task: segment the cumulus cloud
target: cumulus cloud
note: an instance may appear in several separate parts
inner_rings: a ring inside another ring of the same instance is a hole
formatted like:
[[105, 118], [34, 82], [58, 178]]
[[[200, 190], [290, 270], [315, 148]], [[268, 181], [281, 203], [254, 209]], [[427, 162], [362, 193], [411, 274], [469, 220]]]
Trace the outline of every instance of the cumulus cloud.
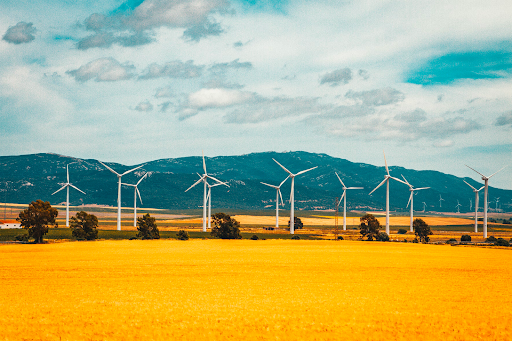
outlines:
[[360, 92], [348, 91], [345, 96], [348, 98], [354, 99], [360, 101], [365, 105], [370, 106], [378, 106], [390, 104], [400, 102], [404, 100], [405, 98], [404, 94], [397, 90], [389, 87]]
[[233, 70], [242, 69], [252, 69], [253, 67], [252, 63], [250, 62], [239, 62], [239, 58], [227, 63], [214, 63], [208, 70], [212, 72], [225, 72], [230, 69], [235, 69]]
[[496, 120], [494, 124], [496, 126], [500, 126], [511, 125], [512, 127], [512, 111], [509, 111], [499, 116]]
[[97, 13], [92, 14], [84, 20], [83, 27], [87, 30], [95, 33], [79, 41], [77, 47], [83, 49], [98, 47], [105, 48], [117, 43], [122, 46], [135, 46], [147, 44], [153, 41], [152, 33], [154, 29], [164, 27], [185, 29], [183, 35], [184, 40], [196, 42], [206, 37], [220, 35], [223, 31], [221, 25], [212, 21], [210, 16], [215, 13], [227, 13], [229, 6], [228, 0], [145, 0], [131, 7], [126, 3], [108, 16]]
[[159, 103], [160, 111], [162, 112], [166, 112], [173, 104], [172, 102], [168, 101], [160, 104]]
[[337, 86], [341, 84], [339, 83], [346, 84], [352, 79], [352, 71], [348, 68], [344, 68], [327, 73], [320, 77], [320, 84], [328, 84], [332, 87]]
[[246, 70], [250, 70], [254, 67], [251, 62], [239, 62], [239, 59], [232, 60], [234, 61], [223, 63], [215, 63], [208, 68], [210, 79], [202, 85], [206, 88], [220, 88], [235, 89], [239, 89], [243, 88], [243, 85], [233, 82], [228, 81], [230, 71]]
[[153, 106], [149, 101], [145, 101], [140, 103], [135, 107], [135, 110], [142, 112], [148, 112], [153, 110]]
[[123, 64], [112, 58], [99, 58], [84, 65], [77, 69], [66, 71], [66, 73], [75, 78], [76, 81], [83, 82], [93, 79], [98, 82], [103, 81], [116, 81], [130, 79], [133, 75], [132, 71], [136, 68], [132, 65], [127, 63]]
[[175, 95], [171, 87], [163, 87], [156, 90], [155, 97], [158, 98], [167, 98], [174, 97]]
[[227, 107], [243, 103], [252, 100], [255, 96], [253, 93], [219, 88], [217, 89], [202, 89], [196, 92], [192, 93], [188, 96], [188, 106], [202, 110], [209, 108]]
[[36, 29], [33, 25], [33, 23], [20, 22], [13, 26], [9, 27], [2, 39], [10, 43], [17, 44], [28, 43], [34, 40], [35, 38], [34, 34], [36, 33]]
[[181, 61], [177, 60], [170, 62], [166, 63], [163, 65], [159, 65], [155, 63], [148, 66], [141, 76], [139, 76], [139, 79], [150, 79], [163, 77], [176, 78], [180, 78], [184, 79], [200, 77], [202, 73], [204, 66], [200, 65], [194, 65], [193, 61], [190, 60], [184, 63]]

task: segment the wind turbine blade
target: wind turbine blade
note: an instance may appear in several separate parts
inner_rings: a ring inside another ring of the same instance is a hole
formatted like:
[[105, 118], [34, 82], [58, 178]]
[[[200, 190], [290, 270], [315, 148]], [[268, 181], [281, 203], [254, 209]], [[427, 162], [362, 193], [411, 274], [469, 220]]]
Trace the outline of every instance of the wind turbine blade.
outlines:
[[422, 188], [417, 188], [413, 190], [416, 191], [427, 189], [430, 189], [430, 187], [426, 187]]
[[346, 187], [341, 179], [337, 173], [335, 172], [336, 175], [340, 182], [344, 188]]
[[68, 186], [68, 184], [65, 185], [58, 190], [51, 194], [53, 195], [57, 193]]
[[485, 186], [483, 186], [477, 191], [479, 191], [485, 188]]
[[293, 175], [292, 173], [277, 161], [273, 158], [272, 158], [276, 163], [288, 173], [291, 175]]
[[385, 156], [385, 152], [383, 151], [385, 162], [385, 166], [387, 174], [388, 175], [390, 175], [387, 163], [387, 161]]
[[288, 176], [280, 183], [279, 188], [285, 183], [290, 176]]
[[484, 175], [472, 168], [467, 165], [465, 166], [467, 167], [479, 174], [483, 177], [486, 177]]
[[204, 174], [208, 174], [206, 171], [206, 162], [204, 160], [204, 151], [202, 151], [203, 155], [203, 164]]
[[350, 189], [364, 189], [364, 187], [350, 187], [346, 188], [347, 190]]
[[206, 200], [207, 204], [209, 202], [211, 194], [211, 189], [209, 189], [208, 192]]
[[277, 186], [265, 183], [264, 182], [260, 182], [260, 183], [273, 188], [278, 189], [279, 189], [279, 186]]
[[488, 177], [488, 179], [489, 179], [496, 174], [502, 170], [508, 166], [506, 166], [502, 168]]
[[120, 174], [115, 171], [111, 168], [102, 162], [98, 160], [99, 164], [100, 163], [109, 170], [113, 173], [119, 176]]
[[209, 175], [205, 175], [206, 177], [211, 179], [219, 183], [226, 185], [227, 187], [231, 187], [226, 183], [221, 181]]
[[149, 174], [147, 173], [145, 173], [143, 177], [138, 181], [136, 185], [139, 185], [142, 180]]
[[281, 203], [284, 207], [284, 203], [280, 189], [278, 187], [278, 191], [281, 201]]
[[341, 202], [345, 196], [346, 194], [345, 190], [339, 200], [339, 202]]
[[389, 177], [392, 179], [407, 185], [409, 184], [399, 179], [394, 177]]
[[413, 193], [412, 191], [411, 194], [409, 198], [408, 203], [406, 207], [407, 209], [412, 199]]
[[402, 177], [408, 186], [412, 188], [414, 186], [410, 185], [410, 184], [402, 174], [401, 175]]
[[142, 201], [140, 193], [137, 187], [135, 187], [137, 193], [141, 204], [142, 204]]
[[212, 187], [221, 186], [219, 185], [224, 185], [228, 187], [229, 187], [229, 185], [223, 182], [222, 183], [218, 183], [211, 185], [209, 185], [210, 189]]
[[66, 165], [67, 173], [67, 183], [69, 183], [70, 182], [69, 177], [69, 165], [70, 164]]
[[296, 174], [295, 175], [295, 176], [305, 173], [314, 169], [318, 168], [318, 166], [314, 166], [316, 167], [312, 167], [312, 168], [301, 171]]
[[186, 192], [197, 185], [198, 184], [203, 181], [203, 177], [200, 177], [202, 178], [198, 180], [191, 186], [184, 192]]
[[144, 165], [141, 165], [137, 167], [127, 171], [121, 174], [121, 176], [123, 176], [131, 172], [144, 166], [146, 164], [142, 164]]
[[369, 195], [370, 195], [381, 186], [388, 180], [386, 179], [384, 179], [376, 188], [369, 193]]
[[69, 186], [75, 189], [84, 194], [86, 194], [86, 193], [79, 189], [75, 186], [71, 184], [69, 184]]
[[474, 187], [464, 180], [463, 181], [475, 191], [477, 190], [474, 188]]

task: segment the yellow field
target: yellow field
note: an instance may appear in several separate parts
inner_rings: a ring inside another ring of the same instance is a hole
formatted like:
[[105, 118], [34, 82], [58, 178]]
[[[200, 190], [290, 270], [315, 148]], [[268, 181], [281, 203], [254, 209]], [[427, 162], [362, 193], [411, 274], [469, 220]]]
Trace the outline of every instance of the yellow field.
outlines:
[[262, 241], [240, 240], [138, 241], [73, 242], [43, 245], [0, 245], [0, 340], [125, 340], [129, 339], [196, 340], [295, 339], [383, 340], [509, 340], [512, 330], [512, 297], [509, 292], [509, 284], [512, 277], [512, 254], [511, 250], [398, 243], [271, 240]]

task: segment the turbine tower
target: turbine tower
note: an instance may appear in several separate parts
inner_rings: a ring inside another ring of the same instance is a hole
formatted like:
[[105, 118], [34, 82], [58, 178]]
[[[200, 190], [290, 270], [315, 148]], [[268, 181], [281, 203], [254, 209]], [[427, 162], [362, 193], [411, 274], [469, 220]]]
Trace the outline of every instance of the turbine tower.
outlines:
[[405, 182], [409, 187], [410, 193], [410, 195], [408, 203], [406, 207], [408, 207], [410, 203], [411, 207], [410, 208], [410, 232], [413, 232], [413, 213], [414, 209], [413, 198], [415, 194], [415, 191], [423, 190], [425, 189], [429, 189], [430, 187], [419, 188], [415, 188], [407, 181], [403, 175], [401, 175]]
[[278, 228], [279, 226], [279, 221], [278, 223], [279, 215], [279, 197], [281, 200], [281, 202], [284, 207], [284, 201], [283, 203], [282, 195], [280, 189], [282, 185], [286, 182], [289, 177], [288, 175], [280, 184], [281, 185], [277, 186], [261, 182], [262, 184], [273, 188], [276, 189], [276, 226], [274, 227]]
[[365, 189], [362, 187], [346, 187], [341, 179], [337, 173], [335, 172], [336, 175], [343, 187], [343, 193], [340, 199], [340, 202], [343, 198], [344, 199], [343, 224], [343, 230], [346, 231], [346, 190], [353, 189]]
[[472, 188], [475, 194], [475, 233], [479, 232], [478, 231], [478, 214], [479, 196], [479, 191], [483, 189], [486, 186], [483, 186], [479, 189], [478, 190], [474, 187], [464, 180], [463, 180], [466, 184]]
[[137, 212], [137, 196], [138, 194], [141, 203], [142, 205], [142, 201], [140, 193], [138, 189], [138, 186], [141, 182], [148, 174], [149, 173], [145, 173], [144, 175], [135, 185], [131, 184], [122, 183], [122, 185], [133, 187], [134, 187], [134, 227], [138, 226], [137, 225], [137, 220], [136, 216]]
[[460, 213], [460, 206], [462, 206], [459, 201], [458, 199], [457, 201], [457, 205], [455, 206], [457, 209], [457, 213]]
[[207, 196], [208, 208], [208, 228], [211, 229], [211, 188], [214, 187], [221, 185], [224, 185], [228, 187], [230, 186], [228, 184], [223, 182], [219, 183], [214, 183], [216, 184], [210, 185], [207, 181], [208, 192]]
[[477, 173], [482, 176], [482, 180], [484, 180], [484, 207], [483, 228], [483, 237], [487, 239], [487, 221], [488, 201], [488, 180], [493, 176], [505, 168], [506, 166], [489, 176], [486, 176], [482, 174], [474, 169], [466, 165], [469, 168]]
[[497, 197], [496, 200], [496, 212], [498, 212], [498, 205], [500, 197]]
[[389, 184], [389, 179], [392, 179], [405, 184], [407, 185], [405, 182], [397, 178], [393, 177], [390, 176], [389, 170], [387, 164], [387, 162], [385, 156], [385, 152], [384, 154], [385, 166], [387, 174], [385, 174], [384, 179], [376, 188], [372, 190], [369, 194], [370, 195], [381, 186], [385, 183], [386, 183], [386, 232], [389, 236]]
[[[75, 189], [84, 194], [87, 194], [70, 183], [69, 176], [69, 164], [66, 165], [67, 175], [67, 183], [62, 187], [58, 190], [51, 194], [53, 195], [65, 188], [67, 188], [66, 203], [66, 227], [69, 227], [69, 187], [71, 187]], [[75, 163], [74, 161], [73, 163], [69, 163], [71, 164]]]
[[442, 201], [444, 201], [446, 200], [442, 198], [440, 193], [440, 200], [439, 198], [440, 208], [442, 207]]
[[472, 208], [472, 199], [471, 198], [469, 199], [470, 203], [470, 211]]
[[204, 173], [203, 175], [199, 175], [200, 179], [197, 181], [184, 192], [186, 192], [201, 182], [203, 182], [204, 191], [203, 196], [203, 232], [206, 232], [207, 224], [206, 226], [207, 212], [207, 186], [208, 188], [207, 180], [208, 178], [220, 183], [224, 184], [223, 182], [213, 177], [207, 173], [204, 155], [203, 151], [202, 160]]
[[120, 231], [121, 229], [121, 177], [144, 166], [144, 164], [120, 174], [115, 171], [111, 168], [105, 164], [103, 162], [99, 161], [100, 163], [113, 173], [117, 175], [118, 179], [118, 201], [117, 222], [117, 230]]
[[294, 178], [299, 175], [305, 173], [318, 167], [318, 166], [313, 167], [299, 172], [295, 174], [292, 173], [277, 161], [273, 159], [280, 167], [288, 173], [291, 178], [291, 187], [290, 202], [291, 206], [290, 213], [290, 234], [294, 234]]

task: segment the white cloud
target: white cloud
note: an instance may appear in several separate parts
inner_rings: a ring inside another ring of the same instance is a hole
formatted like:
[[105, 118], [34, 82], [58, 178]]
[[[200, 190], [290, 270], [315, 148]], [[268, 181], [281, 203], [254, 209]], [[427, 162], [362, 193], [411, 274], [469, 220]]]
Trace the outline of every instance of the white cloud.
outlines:
[[405, 98], [404, 94], [397, 90], [389, 87], [386, 88], [357, 92], [351, 90], [346, 93], [345, 97], [361, 101], [363, 105], [372, 106], [377, 106], [386, 105], [403, 101]]
[[2, 39], [10, 43], [17, 44], [28, 43], [34, 40], [36, 31], [35, 27], [33, 27], [33, 23], [20, 22], [13, 26], [9, 27]]
[[153, 106], [150, 102], [146, 100], [146, 101], [139, 103], [135, 108], [135, 110], [143, 112], [148, 112], [153, 110]]
[[510, 125], [512, 128], [512, 111], [510, 111], [505, 113], [504, 113], [497, 118], [494, 124], [496, 126], [501, 126]]
[[348, 84], [348, 83], [352, 78], [352, 71], [348, 68], [343, 68], [345, 69], [341, 69], [330, 72], [323, 75], [320, 79], [320, 84], [329, 84], [332, 86], [337, 86], [341, 83], [344, 84]]
[[151, 64], [144, 70], [143, 74], [139, 76], [139, 79], [148, 79], [164, 77], [175, 78], [181, 78], [183, 79], [200, 77], [202, 73], [204, 66], [200, 65], [194, 65], [193, 61], [190, 60], [184, 63], [181, 61], [178, 60], [166, 63], [163, 65], [159, 65], [155, 63]]
[[83, 82], [93, 79], [98, 82], [109, 82], [130, 79], [133, 75], [132, 70], [136, 68], [130, 64], [121, 64], [116, 60], [112, 58], [99, 58], [82, 66], [78, 69], [66, 71], [66, 73], [75, 78], [76, 81]]
[[228, 107], [246, 102], [251, 100], [254, 98], [254, 94], [252, 93], [226, 89], [216, 88], [218, 89], [202, 89], [188, 96], [188, 106], [202, 109], [209, 108]]

